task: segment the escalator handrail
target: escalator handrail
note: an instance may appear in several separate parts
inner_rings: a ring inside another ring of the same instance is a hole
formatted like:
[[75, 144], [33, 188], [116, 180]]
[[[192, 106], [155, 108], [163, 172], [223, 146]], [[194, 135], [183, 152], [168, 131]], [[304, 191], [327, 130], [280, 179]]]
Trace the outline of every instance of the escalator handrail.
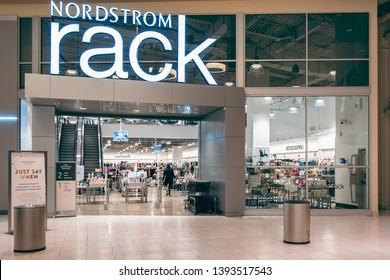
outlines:
[[85, 125], [84, 124], [84, 117], [82, 117], [81, 120], [81, 126], [82, 124], [81, 130], [81, 134], [80, 138], [81, 143], [80, 148], [80, 164], [84, 166], [84, 132], [85, 134], [84, 129]]
[[57, 151], [56, 155], [57, 161], [59, 161], [60, 155], [60, 148], [62, 133], [62, 121], [61, 123], [60, 118], [61, 117], [57, 116]]
[[98, 117], [98, 143], [99, 159], [99, 168], [102, 168], [103, 167], [102, 162], [103, 162], [102, 159], [102, 139], [101, 128], [101, 124], [100, 117]]

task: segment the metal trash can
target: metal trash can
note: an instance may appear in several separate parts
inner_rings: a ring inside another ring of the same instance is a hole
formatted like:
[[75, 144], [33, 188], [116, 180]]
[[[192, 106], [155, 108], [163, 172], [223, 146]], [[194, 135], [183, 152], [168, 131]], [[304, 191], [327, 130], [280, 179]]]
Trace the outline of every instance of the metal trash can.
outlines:
[[291, 200], [284, 203], [284, 208], [283, 212], [284, 216], [284, 242], [292, 244], [306, 244], [310, 242], [310, 206], [309, 201], [305, 200]]
[[46, 249], [46, 205], [20, 205], [14, 207], [14, 252], [29, 252], [38, 251]]

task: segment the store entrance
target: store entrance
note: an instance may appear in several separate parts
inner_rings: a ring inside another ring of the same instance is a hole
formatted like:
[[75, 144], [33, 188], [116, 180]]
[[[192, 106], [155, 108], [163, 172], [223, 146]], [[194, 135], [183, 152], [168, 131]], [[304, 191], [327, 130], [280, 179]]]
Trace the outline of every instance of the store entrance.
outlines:
[[[245, 156], [245, 94], [243, 88], [235, 87], [207, 86], [177, 83], [149, 83], [140, 81], [112, 79], [92, 79], [81, 77], [56, 76], [29, 74], [26, 78], [26, 87], [23, 98], [29, 101], [32, 118], [26, 119], [26, 127], [35, 133], [25, 135], [31, 135], [32, 150], [48, 150], [48, 179], [55, 181], [55, 162], [59, 161], [58, 148], [61, 140], [58, 135], [64, 135], [60, 126], [68, 121], [59, 120], [59, 116], [69, 116], [69, 124], [76, 122], [77, 126], [73, 127], [78, 133], [84, 130], [82, 126], [86, 127], [95, 124], [95, 118], [100, 118], [97, 129], [101, 126], [100, 137], [95, 125], [93, 132], [100, 143], [98, 147], [104, 148], [109, 139], [105, 139], [104, 118], [123, 119], [116, 122], [107, 133], [114, 145], [114, 132], [134, 140], [141, 141], [145, 138], [153, 139], [148, 148], [159, 149], [161, 154], [165, 144], [157, 145], [158, 139], [181, 139], [183, 136], [173, 136], [171, 128], [179, 127], [178, 131], [182, 134], [189, 125], [180, 127], [176, 124], [162, 123], [166, 121], [198, 121], [198, 126], [192, 126], [197, 132], [197, 137], [188, 138], [191, 142], [186, 142], [187, 147], [195, 138], [198, 146], [198, 175], [201, 180], [210, 182], [210, 195], [214, 197], [212, 207], [225, 216], [241, 216], [244, 210], [245, 188], [244, 160]], [[132, 206], [131, 210], [151, 205], [149, 212], [134, 212], [129, 214], [142, 213], [146, 215], [168, 214], [177, 215], [181, 213], [189, 214], [184, 209], [185, 203], [183, 198], [180, 205], [172, 204], [167, 206], [160, 204], [153, 205], [148, 198], [148, 203], [126, 203], [126, 207]], [[100, 207], [84, 209], [78, 214], [127, 214], [116, 210], [116, 204], [101, 203]], [[140, 132], [140, 126], [125, 123], [124, 119], [136, 119], [143, 122], [157, 119], [158, 123], [145, 125], [157, 133], [151, 136], [133, 135], [133, 132]], [[99, 156], [92, 144], [86, 144], [87, 137], [81, 141], [85, 151], [89, 150], [90, 161], [100, 161], [102, 170], [107, 157], [103, 157], [108, 148]], [[48, 192], [48, 215], [57, 214], [55, 192]], [[115, 157], [120, 155], [117, 150], [107, 162], [114, 164], [114, 160], [126, 161], [136, 159], [138, 155], [137, 151], [124, 160]], [[82, 206], [94, 205], [90, 202], [95, 190], [95, 201], [97, 188], [89, 189], [88, 202]], [[119, 141], [118, 144], [123, 153], [130, 150], [130, 144]], [[84, 169], [83, 181], [89, 173], [96, 171]], [[172, 159], [181, 152], [171, 152]], [[173, 197], [167, 197], [161, 192], [162, 198], [171, 199]], [[57, 115], [57, 122], [52, 121]], [[104, 206], [109, 205], [108, 212]], [[90, 124], [84, 121], [89, 118]], [[83, 155], [76, 153], [76, 157]], [[181, 154], [184, 158], [184, 149]], [[127, 131], [128, 135], [121, 133]]]
[[[77, 215], [193, 215], [187, 211], [188, 185], [189, 180], [199, 179], [198, 158], [198, 142], [199, 124], [198, 120], [170, 119], [122, 118], [87, 116], [89, 117], [60, 115], [57, 120], [61, 131], [59, 138], [59, 161], [76, 161], [79, 171], [77, 182]], [[174, 176], [170, 185], [165, 178], [169, 166]], [[73, 148], [68, 142], [74, 142]]]

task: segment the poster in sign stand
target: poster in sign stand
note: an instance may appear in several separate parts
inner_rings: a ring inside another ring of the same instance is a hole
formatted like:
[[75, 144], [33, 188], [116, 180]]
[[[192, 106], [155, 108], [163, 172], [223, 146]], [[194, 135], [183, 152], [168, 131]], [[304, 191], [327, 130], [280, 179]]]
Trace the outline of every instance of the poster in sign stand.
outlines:
[[56, 198], [55, 202], [56, 216], [76, 216], [76, 162], [56, 162], [56, 187], [55, 196]]
[[8, 232], [13, 234], [14, 216], [14, 207], [19, 206], [27, 206], [29, 207], [46, 205], [47, 197], [47, 151], [9, 151], [9, 193], [8, 226]]

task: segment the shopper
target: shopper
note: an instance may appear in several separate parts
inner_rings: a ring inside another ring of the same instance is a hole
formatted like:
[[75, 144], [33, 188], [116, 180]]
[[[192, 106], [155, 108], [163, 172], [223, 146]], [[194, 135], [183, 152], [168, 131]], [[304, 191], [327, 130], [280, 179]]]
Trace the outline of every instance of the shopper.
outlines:
[[168, 163], [167, 166], [164, 171], [163, 180], [164, 186], [167, 186], [167, 191], [166, 196], [171, 196], [171, 190], [173, 186], [174, 172], [174, 171], [172, 168], [170, 163]]

